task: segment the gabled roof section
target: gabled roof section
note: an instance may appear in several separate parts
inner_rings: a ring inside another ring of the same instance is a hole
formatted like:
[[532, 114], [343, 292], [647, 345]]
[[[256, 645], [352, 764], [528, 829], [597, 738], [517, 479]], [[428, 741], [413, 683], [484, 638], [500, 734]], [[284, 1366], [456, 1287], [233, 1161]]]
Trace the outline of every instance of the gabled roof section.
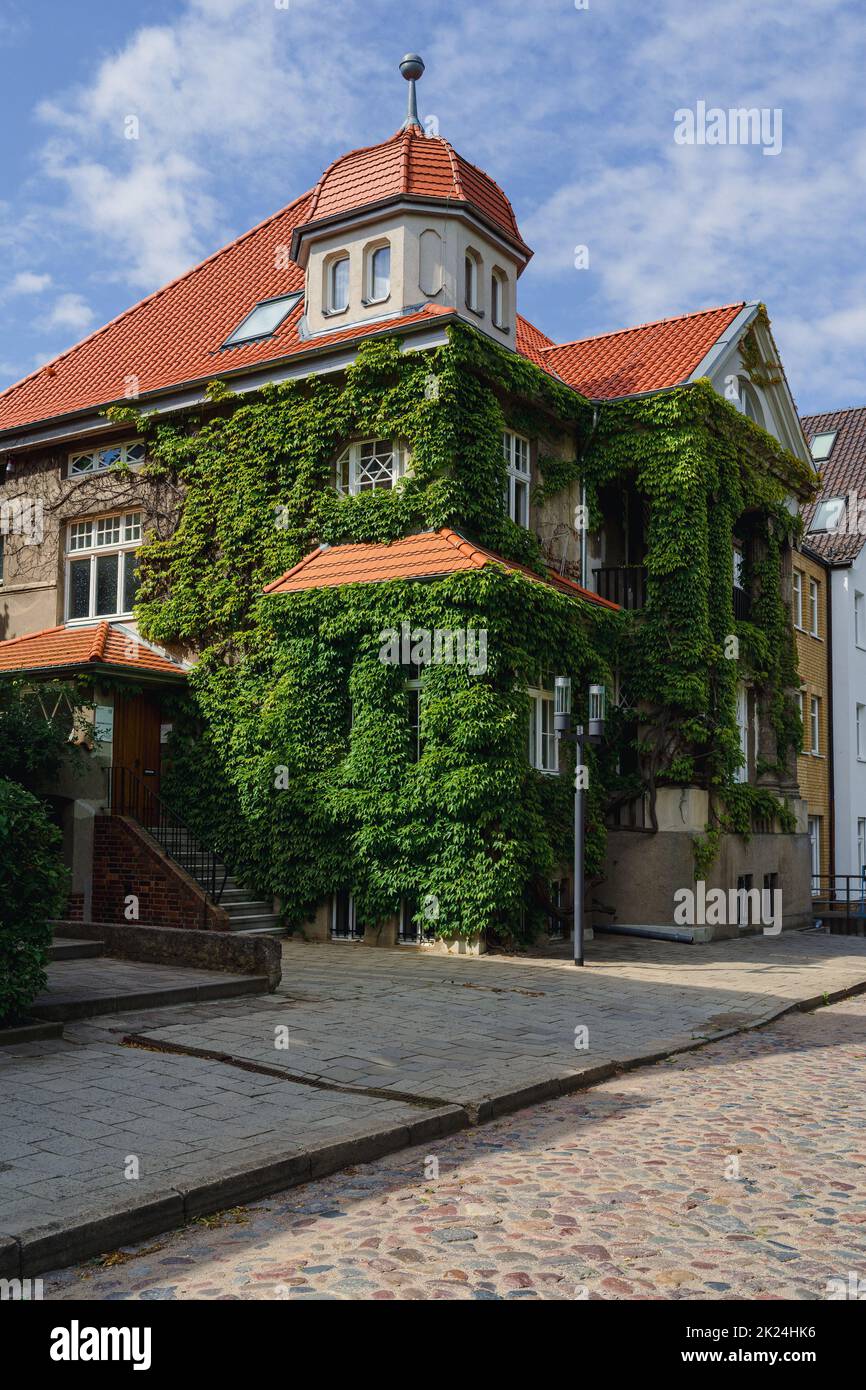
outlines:
[[185, 678], [186, 672], [184, 666], [160, 651], [127, 626], [102, 621], [98, 625], [78, 628], [59, 626], [0, 642], [0, 674], [56, 670], [83, 672], [92, 667], [108, 667], [145, 677], [162, 677]]
[[468, 162], [443, 138], [427, 136], [419, 127], [412, 125], [399, 131], [387, 141], [344, 154], [325, 171], [312, 193], [305, 221], [313, 225], [356, 212], [367, 206], [402, 198], [430, 199], [462, 204], [473, 208], [511, 242], [516, 244], [527, 260], [532, 253], [522, 239], [510, 201], [498, 184], [483, 171]]
[[[801, 422], [809, 444], [817, 434], [837, 432], [829, 458], [817, 464], [821, 474], [821, 490], [815, 503], [803, 509], [805, 525], [804, 543], [832, 564], [846, 564], [857, 558], [866, 542], [866, 535], [857, 534], [857, 505], [861, 499], [866, 499], [866, 406], [801, 417]], [[841, 496], [851, 500], [837, 532], [810, 532], [809, 527], [818, 504], [822, 501]]]
[[728, 327], [745, 306], [742, 302], [670, 318], [562, 345], [542, 346], [537, 340], [543, 336], [527, 325], [518, 339], [519, 350], [591, 399], [610, 399], [656, 391], [685, 383]]
[[390, 543], [361, 543], [318, 547], [279, 579], [265, 586], [263, 592], [270, 594], [293, 593], [357, 583], [376, 583], [400, 579], [433, 579], [495, 565], [611, 610], [618, 611], [618, 605], [602, 598], [569, 579], [552, 571], [545, 578], [527, 567], [514, 563], [468, 540], [455, 530], [441, 529], [408, 536]]

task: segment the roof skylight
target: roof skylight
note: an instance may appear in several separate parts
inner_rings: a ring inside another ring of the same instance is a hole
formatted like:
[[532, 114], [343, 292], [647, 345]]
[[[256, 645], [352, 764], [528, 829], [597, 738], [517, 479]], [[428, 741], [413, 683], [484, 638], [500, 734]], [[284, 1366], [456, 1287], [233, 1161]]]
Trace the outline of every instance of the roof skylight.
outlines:
[[846, 498], [841, 496], [821, 501], [816, 508], [809, 528], [810, 532], [823, 532], [836, 533], [839, 529], [846, 509]]
[[837, 431], [816, 434], [812, 439], [810, 447], [813, 460], [818, 461], [826, 460], [830, 454], [837, 435]]
[[296, 292], [291, 294], [262, 301], [251, 310], [224, 342], [224, 348], [271, 336], [303, 296], [302, 292]]

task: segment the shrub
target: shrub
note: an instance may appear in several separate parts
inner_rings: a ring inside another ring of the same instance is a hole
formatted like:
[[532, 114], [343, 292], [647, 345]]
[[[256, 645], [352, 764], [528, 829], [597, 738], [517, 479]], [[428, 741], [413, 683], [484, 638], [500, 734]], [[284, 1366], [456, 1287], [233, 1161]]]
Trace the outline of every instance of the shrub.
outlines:
[[46, 984], [45, 965], [51, 934], [49, 920], [61, 910], [68, 888], [69, 874], [61, 859], [62, 838], [58, 829], [52, 824], [42, 803], [17, 783], [0, 778], [0, 1024], [11, 1022], [22, 1013]]

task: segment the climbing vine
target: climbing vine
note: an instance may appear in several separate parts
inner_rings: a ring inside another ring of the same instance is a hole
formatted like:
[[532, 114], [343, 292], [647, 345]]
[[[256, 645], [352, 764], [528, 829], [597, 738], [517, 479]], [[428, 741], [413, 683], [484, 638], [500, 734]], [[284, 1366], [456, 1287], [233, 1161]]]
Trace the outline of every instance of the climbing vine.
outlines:
[[[280, 896], [287, 925], [302, 928], [322, 899], [341, 888], [353, 891], [360, 920], [372, 925], [397, 912], [401, 901], [436, 900], [440, 935], [470, 937], [485, 929], [507, 939], [533, 932], [544, 910], [546, 881], [571, 855], [572, 765], [553, 778], [528, 766], [529, 687], [560, 673], [571, 675], [578, 692], [618, 671], [639, 719], [639, 786], [696, 781], [713, 789], [719, 811], [741, 827], [748, 790], [733, 783], [737, 763], [736, 684], [745, 671], [768, 694], [780, 765], [798, 733], [786, 691], [794, 676], [777, 563], [789, 520], [783, 501], [797, 463], [704, 384], [596, 410], [557, 380], [467, 328], [451, 328], [447, 346], [408, 354], [395, 339], [368, 342], [344, 376], [320, 376], [238, 397], [216, 382], [205, 406], [181, 415], [135, 418], [148, 440], [148, 479], [180, 487], [185, 499], [178, 527], [170, 537], [150, 537], [140, 554], [139, 622], [150, 639], [198, 653], [185, 709], [178, 712], [163, 787], [185, 817], [222, 850], [242, 879]], [[320, 543], [387, 542], [413, 532], [449, 526], [542, 578], [546, 567], [535, 535], [510, 521], [501, 503], [506, 483], [501, 431], [507, 427], [541, 441], [539, 497], [582, 479], [595, 523], [600, 519], [599, 491], [613, 479], [632, 485], [647, 504], [647, 602], [642, 612], [614, 615], [520, 572], [493, 566], [423, 583], [396, 581], [277, 596], [261, 590]], [[485, 670], [444, 662], [422, 671], [420, 757], [413, 750], [403, 667], [382, 660], [383, 634], [406, 621], [415, 629], [471, 629], [488, 634]], [[335, 486], [335, 463], [349, 439], [405, 440], [412, 465], [395, 489], [342, 497]], [[622, 711], [613, 710], [609, 745], [593, 760], [587, 832], [587, 871], [602, 870], [605, 804], [622, 793], [621, 742], [630, 736]], [[733, 623], [730, 549], [735, 528], [747, 537], [759, 595], [748, 623]], [[726, 638], [740, 641], [740, 662], [725, 657]]]

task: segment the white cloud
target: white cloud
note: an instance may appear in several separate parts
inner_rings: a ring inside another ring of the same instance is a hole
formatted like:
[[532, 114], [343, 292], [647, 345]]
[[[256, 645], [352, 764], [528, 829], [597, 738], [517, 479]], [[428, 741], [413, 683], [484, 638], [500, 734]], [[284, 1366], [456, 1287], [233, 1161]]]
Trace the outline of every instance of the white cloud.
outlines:
[[4, 296], [11, 296], [37, 294], [44, 292], [52, 283], [52, 278], [50, 274], [40, 274], [29, 271], [23, 271], [17, 273], [5, 289]]
[[62, 328], [80, 332], [87, 328], [93, 322], [94, 312], [80, 293], [62, 293], [55, 301], [46, 320], [46, 327], [51, 328]]

